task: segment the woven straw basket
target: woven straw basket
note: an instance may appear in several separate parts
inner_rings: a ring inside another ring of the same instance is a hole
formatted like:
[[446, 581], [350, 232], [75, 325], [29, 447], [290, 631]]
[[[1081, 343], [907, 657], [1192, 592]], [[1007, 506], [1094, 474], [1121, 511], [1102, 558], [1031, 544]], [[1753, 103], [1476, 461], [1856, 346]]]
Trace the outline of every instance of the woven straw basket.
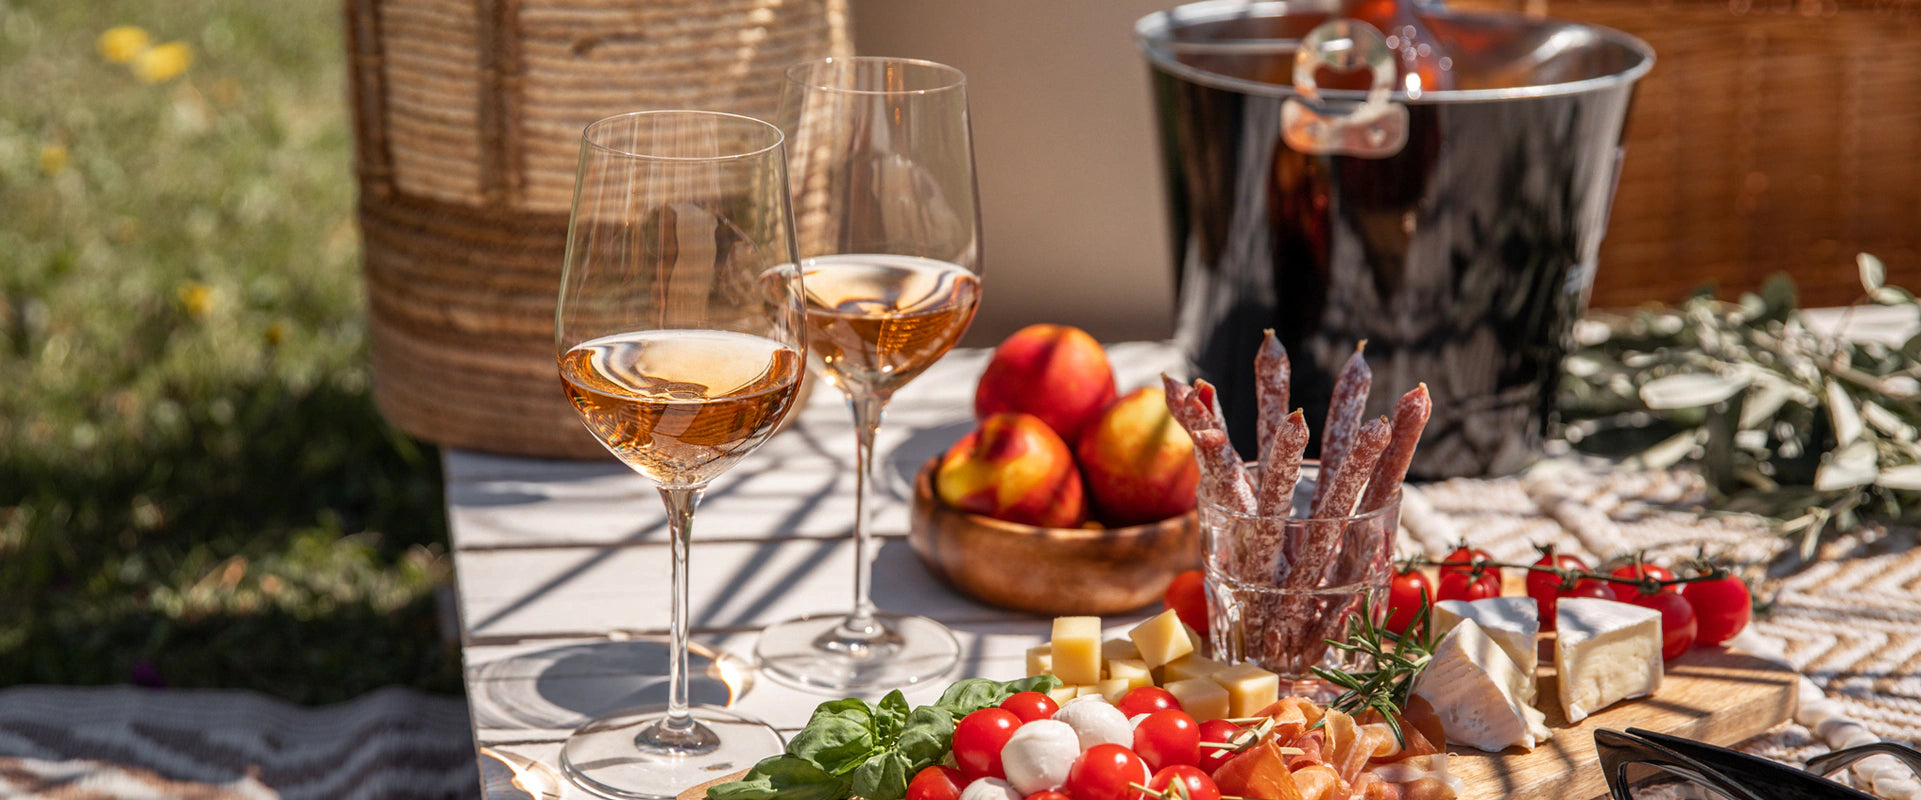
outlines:
[[653, 108], [714, 109], [767, 118], [775, 112], [784, 66], [803, 59], [850, 53], [845, 0], [346, 0], [348, 40], [376, 402], [389, 420], [408, 433], [444, 445], [518, 455], [573, 458], [606, 456], [563, 399], [554, 358], [554, 313], [581, 131], [590, 121], [624, 111]]
[[1862, 295], [1853, 256], [1863, 250], [1886, 260], [1891, 283], [1921, 287], [1921, 0], [1471, 0], [1450, 5], [1522, 10], [1614, 27], [1645, 39], [1658, 54], [1655, 68], [1638, 87], [1628, 127], [1625, 163], [1601, 257], [1592, 303], [1598, 308], [1679, 299], [1710, 281], [1724, 293], [1752, 288], [1774, 272], [1788, 272], [1798, 280], [1803, 305], [1842, 305]]

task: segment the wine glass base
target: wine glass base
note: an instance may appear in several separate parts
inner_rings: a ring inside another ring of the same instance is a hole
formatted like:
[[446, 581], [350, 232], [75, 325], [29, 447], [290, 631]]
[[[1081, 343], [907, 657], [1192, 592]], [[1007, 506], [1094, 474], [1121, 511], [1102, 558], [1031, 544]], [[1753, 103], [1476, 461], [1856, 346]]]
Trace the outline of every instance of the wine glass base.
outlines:
[[800, 688], [844, 692], [900, 688], [940, 677], [950, 672], [959, 661], [959, 644], [952, 632], [939, 623], [923, 617], [876, 613], [874, 620], [883, 630], [869, 637], [845, 636], [843, 614], [811, 615], [770, 626], [762, 632], [754, 652], [762, 674]]
[[659, 724], [667, 717], [664, 705], [624, 710], [583, 725], [568, 737], [561, 752], [561, 770], [569, 781], [597, 796], [624, 799], [669, 799], [692, 787], [747, 768], [766, 757], [784, 751], [784, 741], [775, 729], [760, 721], [711, 706], [694, 706], [689, 710], [697, 725], [693, 731], [681, 733], [667, 731]]

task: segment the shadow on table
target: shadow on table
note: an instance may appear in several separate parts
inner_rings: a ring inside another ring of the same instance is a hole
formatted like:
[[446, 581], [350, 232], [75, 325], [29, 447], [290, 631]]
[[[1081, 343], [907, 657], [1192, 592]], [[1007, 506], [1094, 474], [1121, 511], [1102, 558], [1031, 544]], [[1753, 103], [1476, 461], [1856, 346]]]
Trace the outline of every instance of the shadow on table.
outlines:
[[[669, 692], [668, 673], [669, 648], [665, 639], [649, 637], [631, 640], [571, 644], [496, 660], [477, 668], [469, 687], [474, 724], [478, 728], [508, 728], [567, 731], [595, 717], [628, 708], [666, 704]], [[752, 687], [752, 673], [739, 658], [714, 651], [695, 641], [690, 659], [692, 703], [727, 705]]]

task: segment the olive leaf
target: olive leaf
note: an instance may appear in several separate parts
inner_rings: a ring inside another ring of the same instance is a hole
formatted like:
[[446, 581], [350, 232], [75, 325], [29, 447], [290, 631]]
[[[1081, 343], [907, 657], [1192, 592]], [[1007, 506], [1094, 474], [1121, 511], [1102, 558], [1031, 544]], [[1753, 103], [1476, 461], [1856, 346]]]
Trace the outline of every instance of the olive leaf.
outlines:
[[[1692, 464], [1709, 479], [1718, 509], [1771, 517], [1782, 534], [1798, 538], [1803, 555], [1812, 555], [1824, 532], [1849, 529], [1868, 518], [1921, 523], [1921, 342], [1919, 333], [1898, 346], [1815, 333], [1801, 316], [1792, 280], [1774, 275], [1756, 292], [1729, 303], [1702, 293], [1677, 306], [1644, 308], [1630, 314], [1593, 316], [1577, 325], [1558, 399], [1564, 436], [1577, 448], [1623, 460], [1627, 465], [1657, 468]], [[1890, 307], [1921, 317], [1921, 307], [1908, 289], [1886, 284], [1886, 265], [1864, 253], [1855, 260], [1864, 294], [1854, 307]]]

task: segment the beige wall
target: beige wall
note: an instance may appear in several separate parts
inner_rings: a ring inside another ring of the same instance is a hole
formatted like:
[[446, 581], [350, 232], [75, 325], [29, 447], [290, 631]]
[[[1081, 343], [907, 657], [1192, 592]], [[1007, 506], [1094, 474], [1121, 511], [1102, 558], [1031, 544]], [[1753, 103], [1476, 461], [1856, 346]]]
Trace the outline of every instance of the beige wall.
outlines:
[[984, 303], [966, 344], [987, 346], [1018, 327], [1037, 321], [1080, 325], [1104, 340], [1166, 338], [1172, 327], [1172, 278], [1146, 67], [1131, 38], [1137, 18], [1174, 4], [1171, 0], [853, 0], [855, 47], [860, 54], [925, 58], [953, 65], [967, 74], [983, 215]]

